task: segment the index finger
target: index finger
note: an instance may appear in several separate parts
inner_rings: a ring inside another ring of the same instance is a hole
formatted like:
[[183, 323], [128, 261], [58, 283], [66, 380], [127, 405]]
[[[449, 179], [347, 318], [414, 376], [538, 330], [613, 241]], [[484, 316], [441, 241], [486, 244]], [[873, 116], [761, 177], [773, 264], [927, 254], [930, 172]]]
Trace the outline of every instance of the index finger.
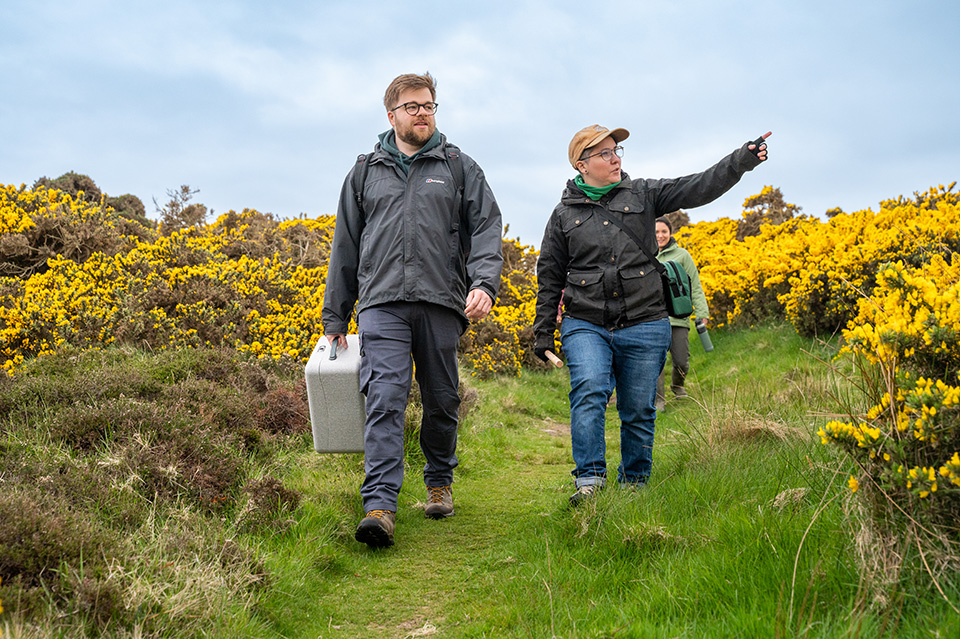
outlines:
[[770, 136], [772, 135], [772, 131], [770, 131], [763, 135], [762, 137], [764, 140]]

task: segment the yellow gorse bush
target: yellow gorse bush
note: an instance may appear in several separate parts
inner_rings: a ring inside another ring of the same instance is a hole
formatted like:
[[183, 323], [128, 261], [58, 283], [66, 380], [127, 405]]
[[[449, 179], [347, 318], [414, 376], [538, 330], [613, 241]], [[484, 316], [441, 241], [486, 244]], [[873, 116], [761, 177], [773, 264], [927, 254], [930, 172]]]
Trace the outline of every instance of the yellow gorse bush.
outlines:
[[[81, 228], [76, 251], [59, 251], [19, 269], [18, 276], [0, 277], [0, 362], [7, 373], [15, 371], [26, 359], [41, 356], [66, 345], [83, 350], [100, 348], [111, 343], [132, 343], [156, 349], [203, 345], [231, 347], [260, 358], [307, 360], [322, 333], [321, 311], [335, 217], [279, 221], [253, 210], [222, 214], [212, 224], [189, 227], [164, 237], [142, 227], [134, 235], [114, 230], [115, 241], [102, 246], [92, 239], [84, 239], [96, 229], [119, 229], [123, 223], [112, 209], [52, 190], [2, 187], [0, 253], [4, 247], [28, 247], [37, 241], [34, 230], [55, 220], [58, 228]], [[533, 322], [536, 288], [533, 272], [537, 253], [514, 241], [503, 241], [506, 259], [499, 303], [485, 321], [472, 325], [463, 340], [465, 361], [479, 375], [518, 374], [533, 337], [525, 332]]]
[[889, 386], [876, 394], [882, 399], [864, 415], [825, 424], [818, 432], [823, 444], [838, 445], [851, 454], [863, 473], [847, 482], [851, 491], [860, 491], [866, 478], [904, 507], [914, 498], [926, 506], [930, 522], [954, 522], [960, 519], [960, 379], [960, 199], [951, 186], [931, 189], [912, 198], [881, 201], [880, 209], [838, 214], [826, 222], [803, 216], [759, 227], [759, 234], [736, 241], [738, 222], [728, 219], [696, 224], [678, 231], [678, 241], [694, 255], [716, 324], [748, 324], [769, 318], [789, 320], [803, 335], [830, 335], [841, 331], [845, 341], [843, 352], [863, 359], [864, 365], [880, 367]]
[[[35, 202], [44, 196], [58, 197], [59, 192], [42, 190], [36, 191], [24, 191], [11, 186], [4, 186], [0, 191], [0, 233], [19, 233], [35, 226], [29, 212]], [[43, 204], [50, 205], [49, 201]]]
[[904, 508], [913, 496], [926, 504], [927, 515], [933, 523], [955, 522], [960, 514], [960, 385], [958, 374], [960, 359], [960, 260], [954, 252], [949, 260], [934, 254], [928, 264], [909, 268], [902, 261], [881, 266], [870, 296], [859, 301], [857, 314], [844, 332], [846, 343], [843, 350], [862, 357], [869, 365], [879, 367], [889, 386], [878, 403], [864, 414], [847, 422], [831, 421], [819, 431], [822, 443], [839, 445], [852, 454], [866, 477]]
[[533, 341], [532, 326], [535, 316], [537, 286], [534, 274], [536, 265], [537, 251], [514, 240], [504, 240], [502, 244], [504, 255], [504, 263], [498, 300], [488, 316], [479, 322], [471, 323], [461, 341], [464, 359], [472, 370], [473, 375], [485, 378], [498, 374], [519, 375], [523, 366], [538, 366], [539, 362], [533, 355]]
[[[7, 371], [15, 370], [24, 359], [48, 353], [66, 343], [81, 349], [99, 348], [117, 341], [143, 344], [155, 348], [178, 347], [201, 344], [231, 346], [258, 356], [307, 358], [321, 332], [320, 314], [327, 263], [310, 266], [296, 264], [281, 251], [272, 251], [270, 257], [251, 257], [238, 250], [247, 226], [242, 223], [226, 231], [216, 225], [189, 229], [147, 242], [132, 237], [129, 251], [110, 254], [98, 252], [81, 262], [58, 256], [48, 260], [43, 271], [22, 279], [6, 278], [0, 303], [0, 360]], [[319, 243], [330, 242], [334, 218], [327, 217], [316, 220], [293, 221], [274, 226], [280, 235], [296, 227]], [[258, 218], [256, 211], [245, 211], [241, 218]]]
[[[320, 313], [334, 217], [281, 221], [255, 211], [227, 212], [211, 224], [191, 227], [164, 237], [141, 228], [133, 230], [109, 208], [45, 188], [31, 189], [8, 187], [0, 189], [0, 260], [6, 267], [17, 262], [32, 243], [43, 243], [51, 255], [33, 255], [15, 274], [0, 281], [0, 357], [6, 370], [14, 370], [22, 361], [67, 344], [86, 349], [117, 341], [163, 347], [209, 343], [230, 346], [260, 357], [306, 359], [322, 329]], [[804, 334], [843, 327], [858, 309], [857, 299], [876, 286], [880, 265], [898, 257], [906, 267], [930, 262], [931, 254], [947, 255], [960, 241], [957, 196], [941, 186], [911, 200], [884, 201], [878, 214], [869, 210], [839, 215], [825, 223], [808, 216], [760, 226], [760, 234], [736, 241], [737, 221], [726, 219], [693, 225], [678, 231], [678, 240], [695, 255], [716, 323], [723, 325], [786, 317]], [[531, 351], [536, 291], [535, 271], [536, 251], [515, 241], [503, 241], [505, 259], [499, 301], [485, 321], [471, 324], [462, 341], [464, 359], [477, 375], [518, 374], [523, 366], [540, 366]], [[74, 231], [70, 244], [48, 246], [53, 223]], [[952, 336], [928, 332], [924, 338], [952, 347]], [[948, 305], [931, 311], [952, 318], [958, 310]], [[916, 336], [924, 318], [912, 314]], [[97, 243], [105, 228], [113, 241]]]
[[873, 289], [878, 270], [882, 264], [899, 260], [912, 267], [928, 263], [935, 254], [945, 256], [960, 249], [960, 196], [952, 192], [952, 185], [929, 190], [909, 202], [902, 199], [884, 201], [877, 213], [869, 209], [848, 214], [842, 213], [825, 222], [809, 217], [801, 217], [776, 225], [768, 224], [760, 227], [760, 234], [736, 241], [737, 222], [726, 218], [682, 228], [677, 234], [678, 242], [694, 255], [711, 311], [717, 324], [750, 324], [768, 318], [787, 318], [803, 335], [830, 334], [845, 327], [856, 311], [859, 300]]

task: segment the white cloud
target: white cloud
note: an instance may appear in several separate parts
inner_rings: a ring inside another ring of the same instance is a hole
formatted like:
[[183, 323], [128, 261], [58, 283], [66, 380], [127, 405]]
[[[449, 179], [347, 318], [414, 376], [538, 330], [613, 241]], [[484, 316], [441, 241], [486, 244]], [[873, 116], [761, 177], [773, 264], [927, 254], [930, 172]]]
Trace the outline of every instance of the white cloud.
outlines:
[[772, 183], [811, 214], [838, 205], [849, 210], [958, 178], [960, 134], [952, 111], [960, 95], [950, 65], [960, 51], [952, 28], [960, 17], [956, 2], [880, 3], [810, 2], [613, 1], [593, 4], [520, 0], [467, 5], [427, 0], [414, 6], [389, 2], [173, 0], [160, 4], [101, 1], [6, 0], [0, 7], [0, 80], [6, 90], [0, 108], [0, 183], [20, 183], [70, 170], [86, 172], [111, 192], [134, 192], [147, 202], [184, 182], [201, 189], [200, 199], [220, 211], [251, 206], [285, 215], [332, 213], [345, 174], [357, 153], [368, 151], [387, 124], [381, 101], [385, 87], [398, 73], [430, 71], [440, 80], [438, 126], [485, 168], [513, 232], [522, 230], [522, 241], [535, 244], [567, 178], [566, 147], [575, 130], [594, 122], [631, 129], [624, 166], [635, 177], [671, 177], [705, 168], [742, 142], [772, 128], [771, 159], [717, 203], [691, 214], [736, 217], [743, 198]]

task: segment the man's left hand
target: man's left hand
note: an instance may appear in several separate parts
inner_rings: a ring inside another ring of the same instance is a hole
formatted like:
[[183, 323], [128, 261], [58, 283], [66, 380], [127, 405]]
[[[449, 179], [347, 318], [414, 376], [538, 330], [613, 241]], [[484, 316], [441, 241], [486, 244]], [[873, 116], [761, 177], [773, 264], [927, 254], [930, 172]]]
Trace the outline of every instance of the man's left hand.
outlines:
[[471, 320], [479, 320], [484, 318], [489, 312], [493, 305], [493, 301], [487, 293], [480, 289], [475, 288], [470, 291], [467, 297], [465, 311], [467, 318]]

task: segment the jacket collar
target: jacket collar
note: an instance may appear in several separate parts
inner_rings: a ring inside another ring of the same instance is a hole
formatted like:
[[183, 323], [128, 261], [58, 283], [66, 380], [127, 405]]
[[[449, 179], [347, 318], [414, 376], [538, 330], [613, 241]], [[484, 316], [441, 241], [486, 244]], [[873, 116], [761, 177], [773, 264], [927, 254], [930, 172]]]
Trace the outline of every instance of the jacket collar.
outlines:
[[[396, 164], [398, 163], [397, 158], [394, 157], [393, 152], [397, 152], [395, 146], [392, 153], [389, 149], [390, 145], [395, 145], [394, 135], [396, 135], [392, 129], [385, 132], [379, 136], [380, 141], [375, 146], [370, 158], [370, 162], [381, 161], [387, 161]], [[435, 146], [417, 155], [418, 159], [422, 157], [428, 157], [438, 159], [445, 159], [445, 149], [447, 142], [446, 136], [438, 131], [439, 135], [439, 143]]]
[[630, 180], [629, 176], [626, 172], [621, 170], [621, 182], [608, 193], [602, 197], [597, 201], [592, 200], [578, 187], [573, 179], [568, 180], [561, 196], [561, 203], [566, 204], [599, 203], [603, 203], [607, 201], [622, 189], [630, 188]]
[[661, 255], [671, 251], [674, 248], [679, 246], [675, 238], [671, 237], [666, 246], [658, 250], [658, 254]]

